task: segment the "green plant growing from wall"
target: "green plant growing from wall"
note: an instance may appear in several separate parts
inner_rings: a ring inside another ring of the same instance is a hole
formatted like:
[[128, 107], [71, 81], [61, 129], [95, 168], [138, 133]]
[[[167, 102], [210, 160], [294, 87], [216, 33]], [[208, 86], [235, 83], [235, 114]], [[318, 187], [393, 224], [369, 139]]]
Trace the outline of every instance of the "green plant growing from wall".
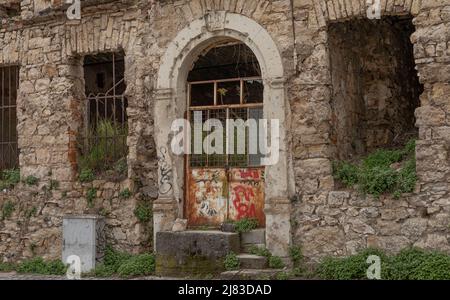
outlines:
[[[393, 150], [382, 149], [378, 150], [364, 158], [360, 164], [354, 164], [347, 162], [333, 162], [333, 171], [334, 177], [348, 187], [357, 186], [364, 193], [378, 197], [384, 193], [389, 193], [393, 194], [395, 198], [399, 198], [403, 193], [409, 193], [413, 191], [417, 182], [415, 156], [415, 140], [410, 140], [403, 149]], [[398, 170], [392, 167], [395, 164], [402, 166]]]
[[8, 189], [13, 188], [16, 184], [20, 182], [20, 171], [17, 169], [11, 169], [7, 170], [4, 170], [0, 172], [0, 190]]
[[226, 270], [230, 271], [239, 269], [240, 265], [240, 263], [239, 259], [235, 253], [233, 252], [231, 252], [227, 254], [224, 261], [224, 266]]
[[2, 209], [2, 214], [1, 219], [4, 220], [10, 218], [15, 209], [15, 207], [14, 203], [10, 201], [7, 201], [3, 204]]
[[148, 223], [152, 218], [152, 211], [151, 202], [147, 201], [143, 201], [139, 203], [138, 203], [134, 211], [134, 214], [139, 221], [139, 222], [144, 223]]
[[30, 186], [32, 186], [37, 185], [37, 184], [39, 180], [38, 178], [32, 175], [30, 175], [25, 178], [25, 183]]
[[92, 182], [95, 178], [95, 176], [93, 170], [88, 168], [83, 168], [85, 169], [82, 169], [79, 175], [79, 181], [83, 183], [85, 183]]
[[95, 205], [94, 201], [96, 197], [97, 193], [97, 189], [95, 188], [91, 188], [89, 189], [88, 190], [86, 196], [88, 207], [93, 208]]
[[119, 197], [123, 199], [129, 199], [132, 195], [131, 190], [130, 192], [129, 188], [126, 188], [119, 193]]

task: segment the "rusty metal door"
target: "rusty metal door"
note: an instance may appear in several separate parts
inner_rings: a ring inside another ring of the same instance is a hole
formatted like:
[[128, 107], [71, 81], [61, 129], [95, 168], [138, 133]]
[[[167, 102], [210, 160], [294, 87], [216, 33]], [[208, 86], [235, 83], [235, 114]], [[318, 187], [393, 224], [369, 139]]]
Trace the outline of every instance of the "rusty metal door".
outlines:
[[[249, 154], [249, 137], [248, 132], [245, 136], [245, 154], [235, 154], [192, 154], [187, 156], [186, 171], [186, 192], [185, 213], [189, 227], [207, 226], [216, 227], [227, 221], [235, 221], [244, 218], [253, 218], [257, 219], [261, 227], [265, 227], [264, 202], [264, 169], [261, 165], [261, 156], [254, 154]], [[192, 124], [195, 118], [201, 117], [203, 122], [209, 119], [217, 119], [222, 123], [223, 128], [227, 128], [226, 120], [235, 120], [262, 119], [262, 82], [260, 78], [241, 78], [237, 79], [196, 82], [188, 83], [188, 116]], [[224, 147], [229, 147], [230, 138], [234, 140], [233, 145], [237, 146], [237, 137], [234, 133], [224, 137]], [[196, 142], [192, 139], [192, 149]]]

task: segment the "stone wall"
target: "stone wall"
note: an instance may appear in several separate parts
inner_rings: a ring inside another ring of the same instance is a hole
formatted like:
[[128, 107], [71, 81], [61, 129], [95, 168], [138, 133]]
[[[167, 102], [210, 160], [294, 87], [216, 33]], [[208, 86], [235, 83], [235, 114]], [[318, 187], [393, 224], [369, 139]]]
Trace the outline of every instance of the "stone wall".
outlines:
[[[10, 261], [32, 257], [36, 255], [49, 259], [60, 258], [62, 251], [62, 216], [67, 215], [80, 215], [87, 214], [104, 216], [106, 220], [106, 236], [108, 243], [118, 249], [132, 253], [136, 253], [151, 249], [152, 243], [151, 224], [150, 220], [138, 220], [135, 215], [136, 208], [151, 207], [151, 201], [141, 193], [137, 192], [134, 182], [130, 180], [115, 183], [102, 180], [96, 180], [91, 183], [80, 183], [76, 182], [69, 186], [61, 186], [56, 180], [50, 185], [43, 183], [33, 186], [21, 183], [12, 191], [3, 191], [0, 195], [0, 208], [7, 203], [13, 207], [13, 213], [0, 221], [0, 252], [4, 260]], [[127, 189], [131, 194], [126, 194]], [[94, 196], [89, 196], [90, 192]]]
[[[2, 192], [0, 204], [11, 200], [17, 208], [10, 219], [0, 221], [0, 256], [11, 260], [31, 256], [32, 252], [52, 259], [60, 256], [62, 214], [90, 212], [85, 196], [91, 186], [81, 186], [77, 181], [77, 162], [76, 139], [82, 125], [81, 106], [84, 96], [82, 69], [82, 56], [105, 51], [124, 51], [128, 106], [128, 183], [94, 182], [98, 190], [95, 212], [110, 212], [107, 218], [109, 242], [127, 251], [139, 251], [146, 248], [151, 225], [140, 225], [133, 213], [138, 201], [151, 201], [158, 198], [158, 162], [154, 136], [159, 124], [154, 124], [153, 110], [156, 102], [156, 81], [162, 58], [171, 42], [183, 28], [211, 11], [228, 11], [248, 17], [262, 26], [274, 41], [282, 58], [287, 98], [285, 105], [286, 121], [282, 123], [286, 132], [289, 171], [288, 186], [290, 203], [282, 208], [291, 206], [292, 244], [301, 244], [307, 257], [316, 258], [327, 254], [346, 255], [361, 247], [375, 244], [393, 251], [410, 244], [448, 250], [449, 231], [444, 225], [450, 206], [448, 191], [450, 182], [449, 144], [450, 126], [448, 98], [450, 94], [450, 3], [446, 0], [421, 0], [383, 1], [382, 15], [413, 15], [416, 29], [411, 38], [419, 77], [424, 88], [416, 114], [419, 137], [417, 152], [418, 186], [414, 195], [408, 195], [399, 200], [384, 198], [380, 200], [366, 199], [351, 192], [334, 192], [331, 162], [335, 157], [335, 145], [333, 141], [333, 84], [330, 61], [329, 24], [365, 17], [367, 4], [361, 0], [294, 0], [292, 12], [290, 0], [191, 0], [167, 1], [87, 1], [83, 6], [81, 21], [67, 20], [63, 5], [58, 1], [22, 1], [22, 17], [2, 21], [0, 32], [0, 65], [17, 64], [21, 66], [18, 105], [18, 125], [21, 175], [23, 179], [32, 174], [40, 179], [38, 187], [20, 185], [13, 192]], [[133, 181], [133, 196], [129, 199], [119, 199], [118, 192]], [[45, 186], [50, 186], [51, 180], [59, 181], [58, 190], [41, 190]], [[28, 218], [26, 212], [35, 205], [39, 214]], [[181, 195], [174, 200], [182, 209], [183, 200]], [[275, 234], [279, 229], [275, 226], [269, 230]]]

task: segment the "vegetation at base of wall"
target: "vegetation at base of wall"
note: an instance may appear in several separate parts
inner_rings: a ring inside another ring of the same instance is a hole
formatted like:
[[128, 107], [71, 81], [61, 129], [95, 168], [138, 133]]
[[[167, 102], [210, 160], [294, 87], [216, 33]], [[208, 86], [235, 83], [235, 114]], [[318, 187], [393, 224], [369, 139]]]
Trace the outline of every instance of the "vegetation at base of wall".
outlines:
[[82, 168], [79, 175], [79, 181], [83, 183], [85, 183], [92, 182], [95, 178], [95, 176], [93, 170], [88, 168]]
[[1, 262], [0, 263], [0, 272], [11, 272], [15, 270], [16, 266], [15, 264], [6, 262], [7, 263]]
[[153, 215], [151, 202], [147, 201], [143, 201], [138, 203], [134, 211], [134, 215], [135, 215], [139, 222], [143, 223], [147, 223], [152, 220], [152, 215]]
[[413, 192], [417, 179], [416, 173], [415, 152], [415, 140], [410, 140], [403, 149], [392, 150], [382, 149], [376, 151], [365, 158], [358, 164], [354, 164], [347, 162], [333, 162], [333, 173], [334, 177], [348, 187], [352, 187], [357, 185], [362, 192], [378, 197], [385, 193], [392, 193], [394, 197], [399, 198], [401, 194]]
[[0, 172], [0, 191], [5, 189], [9, 189], [14, 187], [16, 184], [20, 182], [20, 170], [16, 169], [10, 169], [8, 170], [4, 170]]
[[227, 271], [238, 270], [240, 266], [240, 262], [237, 256], [234, 252], [229, 252], [225, 258], [224, 262], [224, 266]]
[[48, 275], [64, 275], [67, 270], [67, 266], [65, 265], [59, 260], [44, 261], [44, 259], [40, 257], [36, 257], [24, 261], [16, 265], [14, 269], [16, 271], [19, 273], [35, 274]]
[[15, 207], [14, 203], [10, 201], [6, 201], [3, 205], [1, 211], [1, 220], [4, 220], [10, 218], [15, 209]]
[[129, 199], [132, 195], [131, 190], [130, 192], [129, 188], [126, 188], [119, 193], [119, 197], [123, 199]]
[[107, 246], [106, 249], [103, 263], [98, 265], [94, 270], [85, 275], [105, 278], [108, 277], [118, 276], [126, 278], [132, 277], [145, 276], [153, 274], [155, 270], [155, 259], [154, 254], [148, 253], [137, 255], [133, 255], [115, 250], [111, 246]]
[[97, 126], [89, 129], [85, 138], [89, 144], [86, 148], [84, 144], [81, 145], [83, 150], [79, 158], [79, 166], [81, 170], [86, 169], [90, 169], [96, 172], [102, 172], [110, 170], [116, 172], [120, 175], [124, 175], [127, 169], [126, 164], [127, 146], [125, 142], [125, 139], [128, 134], [128, 130], [126, 125], [119, 124], [107, 119], [103, 119], [98, 122]]
[[281, 269], [285, 267], [285, 265], [283, 261], [280, 257], [271, 255], [268, 259], [269, 267], [275, 269]]
[[234, 222], [234, 225], [235, 231], [239, 233], [248, 232], [257, 228], [258, 228], [259, 224], [258, 220], [254, 218], [244, 218]]
[[118, 269], [118, 275], [124, 278], [142, 276], [147, 276], [153, 274], [155, 269], [155, 258], [153, 254], [142, 254], [140, 255], [134, 256], [127, 260], [122, 263]]
[[319, 278], [324, 279], [349, 280], [354, 279], [367, 279], [367, 270], [370, 265], [366, 262], [368, 257], [371, 255], [378, 255], [382, 260], [385, 260], [385, 256], [383, 252], [377, 249], [368, 248], [355, 255], [343, 258], [329, 257], [325, 257], [318, 266], [316, 270], [316, 274]]
[[94, 201], [96, 197], [97, 193], [97, 189], [95, 188], [91, 188], [89, 189], [88, 190], [86, 196], [88, 207], [93, 208], [95, 205]]
[[396, 255], [388, 256], [381, 251], [376, 249], [366, 249], [355, 255], [344, 258], [336, 258], [328, 257], [322, 260], [316, 271], [316, 275], [321, 279], [340, 280], [346, 280], [367, 279], [367, 271], [369, 267], [367, 260], [369, 255], [378, 255], [381, 260], [381, 279], [386, 280], [450, 280], [450, 255], [434, 251], [428, 251], [415, 248], [409, 248], [403, 250]]

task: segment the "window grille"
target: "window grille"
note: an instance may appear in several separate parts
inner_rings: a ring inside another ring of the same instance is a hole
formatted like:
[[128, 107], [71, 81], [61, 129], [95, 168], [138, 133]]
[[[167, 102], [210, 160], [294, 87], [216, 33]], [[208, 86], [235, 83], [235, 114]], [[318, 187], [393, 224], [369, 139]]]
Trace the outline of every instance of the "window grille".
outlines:
[[93, 56], [86, 56], [84, 60], [85, 94], [86, 92], [85, 115], [85, 123], [82, 150], [79, 162], [81, 168], [86, 168], [98, 171], [117, 170], [115, 171], [125, 172], [127, 151], [126, 139], [128, 134], [126, 109], [128, 104], [124, 94], [126, 87], [124, 79], [124, 57], [122, 53], [103, 53]]
[[16, 105], [19, 77], [19, 68], [16, 66], [7, 66], [3, 67], [0, 67], [0, 120], [0, 171], [8, 169], [18, 168], [18, 145], [17, 122], [17, 112]]

